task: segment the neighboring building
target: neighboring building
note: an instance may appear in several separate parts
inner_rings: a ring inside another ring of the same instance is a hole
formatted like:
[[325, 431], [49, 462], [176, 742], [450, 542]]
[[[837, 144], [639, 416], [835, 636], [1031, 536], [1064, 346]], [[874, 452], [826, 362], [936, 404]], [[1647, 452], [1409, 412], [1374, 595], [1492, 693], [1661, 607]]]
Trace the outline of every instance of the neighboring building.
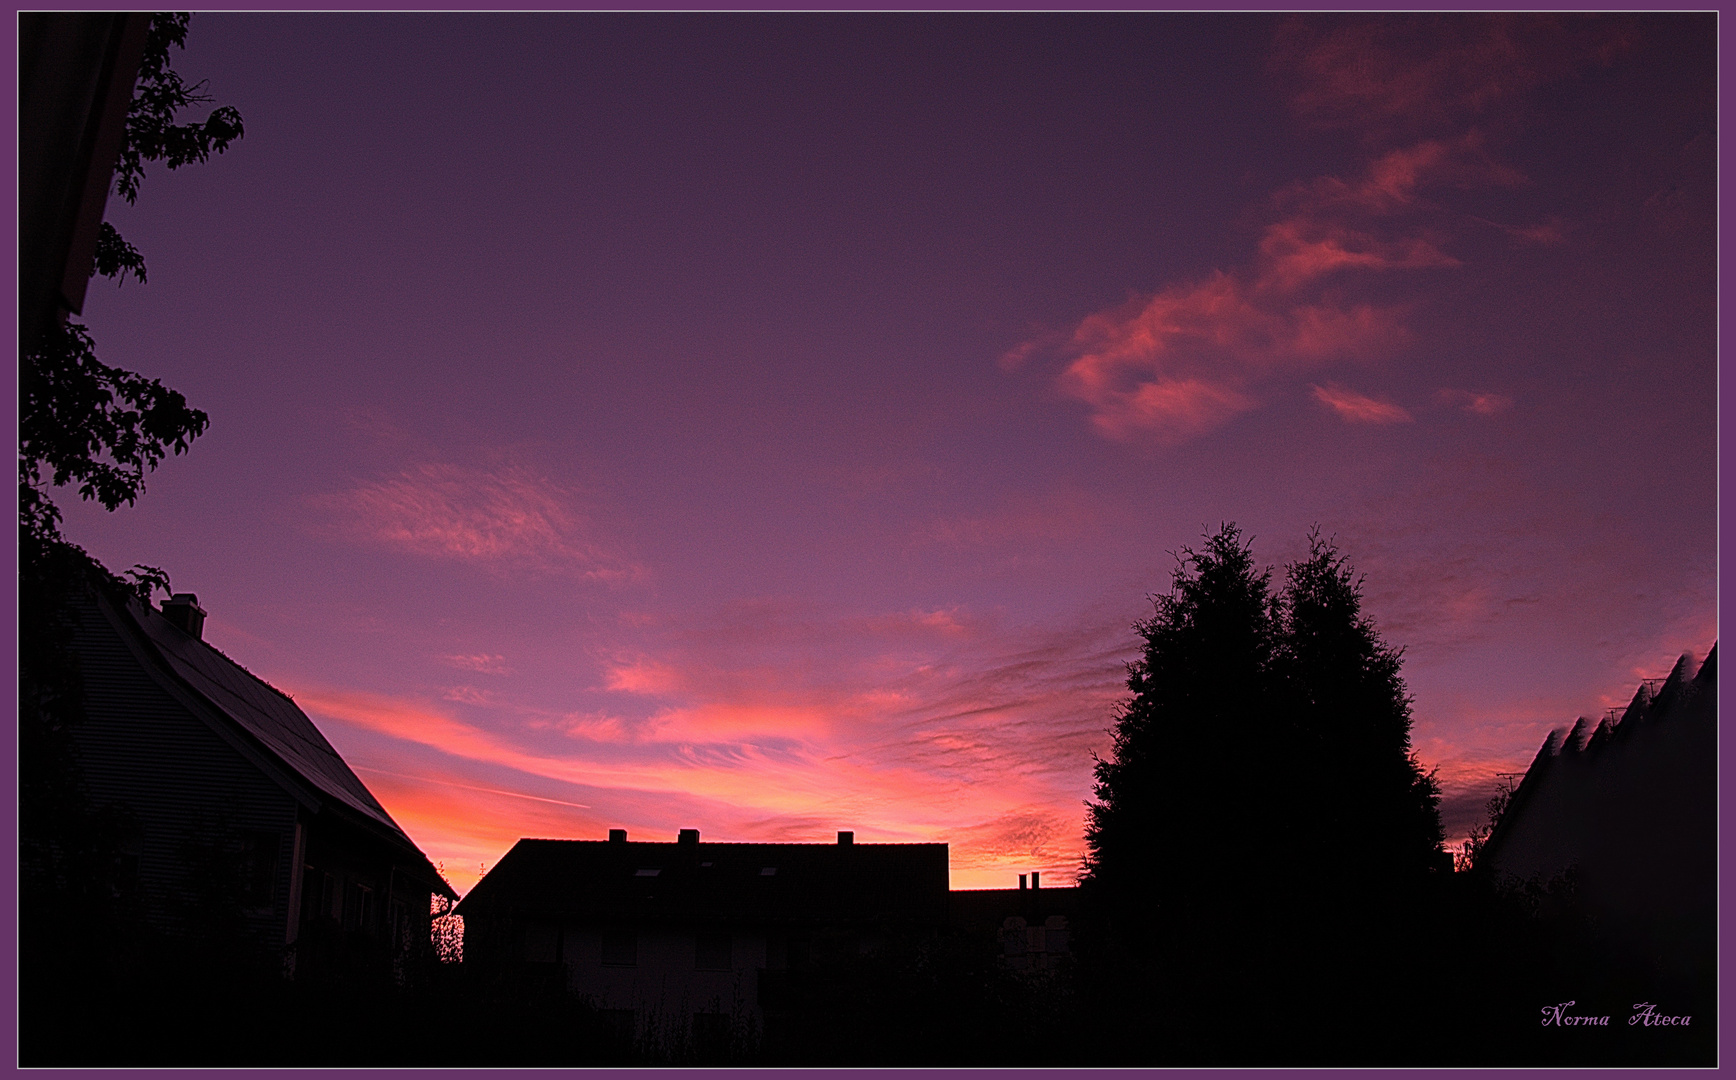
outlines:
[[93, 803], [121, 808], [129, 821], [125, 860], [150, 925], [170, 936], [208, 936], [216, 919], [241, 947], [284, 956], [287, 971], [388, 962], [429, 937], [431, 895], [456, 899], [455, 893], [290, 697], [251, 674], [201, 639], [205, 614], [192, 594], [178, 594], [155, 610], [100, 586], [75, 598], [73, 648], [83, 677], [85, 718], [73, 727], [78, 762]]
[[1673, 974], [1704, 974], [1714, 962], [1717, 894], [1717, 699], [1715, 646], [1700, 665], [1684, 654], [1666, 679], [1642, 684], [1625, 711], [1595, 724], [1586, 718], [1549, 734], [1481, 852], [1478, 862], [1501, 878], [1546, 882], [1572, 869], [1580, 901], [1614, 943], [1643, 953], [1651, 963]]
[[543, 976], [592, 999], [624, 1036], [667, 1043], [691, 1037], [705, 1054], [731, 1041], [775, 1037], [794, 975], [814, 965], [871, 952], [882, 944], [934, 935], [945, 929], [948, 915], [948, 850], [946, 844], [855, 844], [850, 832], [839, 832], [837, 844], [700, 843], [698, 830], [682, 830], [676, 843], [628, 842], [625, 830], [612, 830], [607, 841], [523, 839], [479, 882], [456, 909], [464, 919], [464, 963]]
[[978, 937], [991, 936], [998, 941], [1005, 961], [1013, 970], [1028, 972], [1053, 970], [1071, 957], [1071, 922], [1081, 915], [1082, 893], [1078, 887], [1040, 888], [1040, 875], [1032, 872], [1028, 889], [1025, 875], [1020, 874], [1018, 889], [961, 890], [950, 893], [950, 921], [956, 929]]

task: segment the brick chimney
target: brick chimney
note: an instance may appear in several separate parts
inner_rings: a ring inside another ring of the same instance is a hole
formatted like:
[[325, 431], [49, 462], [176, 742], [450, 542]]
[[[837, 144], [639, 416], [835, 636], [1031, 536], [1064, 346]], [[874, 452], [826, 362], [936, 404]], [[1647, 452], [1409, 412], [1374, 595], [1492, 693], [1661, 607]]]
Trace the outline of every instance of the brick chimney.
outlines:
[[695, 829], [681, 829], [678, 834], [678, 843], [683, 844], [692, 844], [696, 845], [699, 841], [699, 830]]
[[608, 836], [609, 842], [614, 843], [625, 843], [627, 840], [627, 831], [624, 829], [610, 829]]
[[839, 831], [837, 834], [837, 842], [839, 846], [852, 846], [854, 836], [853, 831]]
[[207, 613], [198, 605], [197, 596], [191, 593], [179, 593], [162, 602], [161, 611], [168, 621], [182, 631], [197, 639], [202, 639], [202, 628]]

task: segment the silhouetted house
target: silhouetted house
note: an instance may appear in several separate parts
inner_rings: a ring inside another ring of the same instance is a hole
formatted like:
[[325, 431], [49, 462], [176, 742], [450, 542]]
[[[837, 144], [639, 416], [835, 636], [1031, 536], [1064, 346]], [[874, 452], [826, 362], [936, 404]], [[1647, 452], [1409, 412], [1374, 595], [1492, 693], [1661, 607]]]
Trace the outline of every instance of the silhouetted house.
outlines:
[[950, 921], [956, 929], [979, 938], [993, 937], [1006, 963], [1016, 971], [1042, 971], [1055, 969], [1071, 957], [1071, 923], [1081, 915], [1082, 893], [1078, 887], [1040, 888], [1040, 875], [1032, 872], [1028, 889], [1025, 875], [1020, 875], [1018, 889], [957, 890], [950, 894]]
[[81, 769], [93, 803], [120, 808], [129, 820], [126, 861], [150, 925], [171, 937], [225, 935], [232, 945], [270, 959], [282, 954], [288, 970], [387, 962], [428, 937], [432, 894], [456, 899], [455, 893], [290, 697], [243, 669], [201, 638], [205, 614], [192, 594], [176, 594], [157, 611], [99, 586], [75, 598], [73, 646], [84, 684], [85, 719], [72, 728]]
[[1661, 684], [1643, 683], [1623, 712], [1594, 723], [1586, 718], [1549, 734], [1487, 842], [1478, 862], [1502, 878], [1550, 880], [1572, 869], [1579, 900], [1612, 940], [1641, 953], [1673, 975], [1709, 971], [1714, 960], [1717, 889], [1717, 699], [1715, 646], [1699, 666], [1685, 654]]
[[919, 938], [943, 931], [948, 916], [948, 850], [946, 844], [854, 844], [852, 833], [840, 832], [837, 844], [700, 843], [697, 830], [682, 830], [676, 843], [628, 842], [625, 830], [612, 830], [608, 841], [521, 839], [462, 901], [465, 965], [541, 972], [569, 990], [589, 996], [623, 1034], [668, 1044], [690, 1037], [713, 1056], [729, 1040], [755, 1040], [762, 1031], [773, 1037], [781, 1017], [790, 1007], [791, 980], [808, 968], [867, 953], [898, 938]]

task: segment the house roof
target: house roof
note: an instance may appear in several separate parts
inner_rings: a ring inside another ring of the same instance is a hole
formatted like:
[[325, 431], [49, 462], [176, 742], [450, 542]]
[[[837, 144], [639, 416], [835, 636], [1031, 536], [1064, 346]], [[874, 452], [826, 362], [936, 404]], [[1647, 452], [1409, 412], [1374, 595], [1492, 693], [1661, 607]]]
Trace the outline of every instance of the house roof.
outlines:
[[1022, 916], [1028, 921], [1039, 922], [1052, 915], [1075, 916], [1085, 909], [1086, 896], [1078, 886], [1023, 889], [981, 889], [952, 891], [949, 896], [950, 918], [954, 925], [971, 929], [999, 926], [1008, 916]]
[[795, 922], [824, 919], [903, 920], [943, 923], [947, 915], [948, 851], [946, 844], [851, 844], [675, 843], [534, 839], [521, 839], [462, 901], [459, 914], [594, 919]]
[[1716, 644], [1697, 666], [1690, 653], [1682, 656], [1662, 684], [1641, 683], [1625, 710], [1595, 722], [1582, 716], [1573, 726], [1554, 729], [1548, 734], [1485, 844], [1479, 859], [1503, 872], [1522, 877], [1549, 874], [1617, 847], [1654, 856], [1711, 836], [1716, 812], [1698, 813], [1698, 798], [1709, 808], [1715, 801], [1717, 703]]
[[443, 895], [457, 897], [414, 842], [393, 819], [311, 721], [287, 695], [256, 676], [201, 639], [178, 629], [161, 613], [130, 599], [104, 605], [137, 633], [147, 655], [178, 683], [190, 690], [318, 794], [336, 803], [412, 856]]

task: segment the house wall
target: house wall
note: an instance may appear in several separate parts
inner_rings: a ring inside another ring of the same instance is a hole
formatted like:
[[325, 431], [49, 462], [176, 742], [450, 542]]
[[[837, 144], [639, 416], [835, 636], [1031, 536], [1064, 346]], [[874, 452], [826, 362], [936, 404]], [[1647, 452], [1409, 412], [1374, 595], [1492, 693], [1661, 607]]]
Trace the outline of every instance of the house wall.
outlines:
[[137, 829], [122, 845], [153, 925], [169, 933], [186, 933], [198, 921], [201, 904], [222, 903], [225, 893], [239, 893], [246, 939], [265, 949], [281, 948], [289, 932], [297, 802], [151, 674], [111, 618], [93, 599], [80, 603], [74, 641], [83, 674], [86, 718], [72, 730], [84, 777], [94, 804], [122, 806]]
[[[632, 1028], [640, 1038], [649, 1033], [666, 1041], [672, 1036], [684, 1037], [695, 1014], [721, 1015], [750, 1032], [764, 1024], [759, 1002], [759, 974], [766, 966], [781, 966], [768, 933], [761, 927], [730, 927], [730, 956], [727, 970], [699, 968], [699, 925], [642, 926], [631, 928], [599, 923], [576, 923], [472, 917], [465, 922], [466, 961], [560, 966], [568, 991], [588, 996], [598, 1008], [615, 1012], [614, 1022], [625, 1025], [624, 1013], [630, 1012]], [[604, 963], [604, 937], [631, 932], [634, 942], [633, 963]]]
[[297, 934], [297, 964], [313, 965], [307, 970], [379, 967], [403, 960], [407, 954], [429, 940], [431, 889], [404, 866], [392, 848], [339, 819], [302, 811], [303, 844]]
[[591, 996], [602, 1008], [631, 1009], [643, 1016], [690, 1016], [696, 1013], [723, 1014], [759, 1022], [757, 973], [767, 962], [766, 936], [763, 931], [735, 928], [730, 933], [730, 965], [728, 970], [702, 970], [697, 967], [698, 927], [639, 928], [636, 932], [636, 957], [632, 967], [602, 963], [603, 926], [566, 926], [563, 945], [569, 989]]

